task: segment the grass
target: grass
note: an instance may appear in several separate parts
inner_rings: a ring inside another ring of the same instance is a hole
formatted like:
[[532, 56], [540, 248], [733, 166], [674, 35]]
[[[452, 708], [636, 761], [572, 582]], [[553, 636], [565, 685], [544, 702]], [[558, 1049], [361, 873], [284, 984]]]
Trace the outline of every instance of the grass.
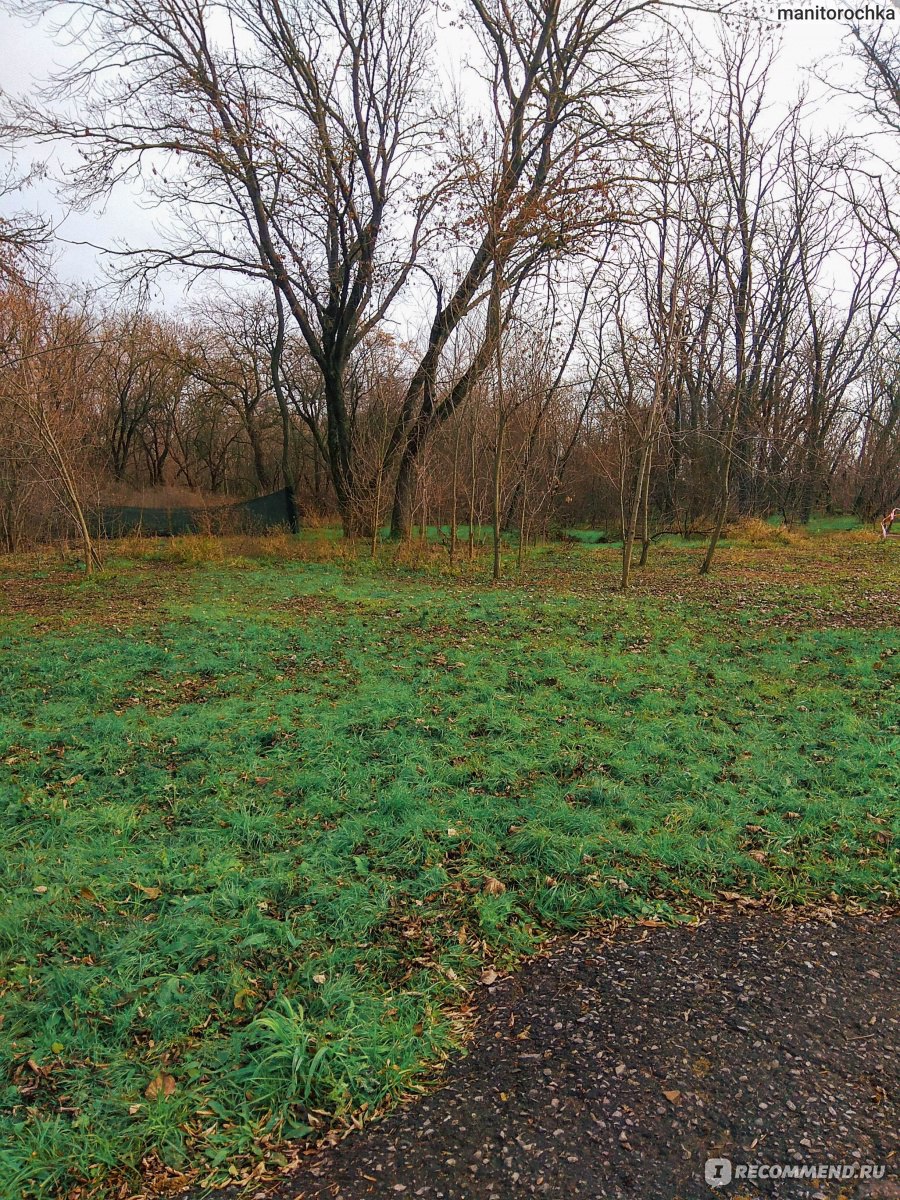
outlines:
[[4, 853], [0, 866], [0, 1196], [109, 1195], [161, 1175], [214, 1179], [282, 1161], [285, 1141], [379, 1109], [393, 1097], [420, 1084], [460, 1041], [460, 1011], [485, 964], [509, 965], [551, 933], [610, 916], [674, 920], [728, 891], [794, 904], [832, 896], [874, 906], [897, 894], [891, 838], [900, 781], [897, 759], [898, 550], [863, 534], [725, 547], [710, 580], [695, 576], [702, 547], [658, 546], [629, 597], [616, 594], [617, 555], [606, 547], [570, 545], [531, 551], [522, 578], [490, 588], [485, 558], [449, 569], [438, 546], [415, 555], [384, 546], [375, 562], [328, 538], [130, 543], [102, 576], [87, 580], [46, 559], [4, 560], [0, 572], [7, 612], [0, 622], [0, 816]]

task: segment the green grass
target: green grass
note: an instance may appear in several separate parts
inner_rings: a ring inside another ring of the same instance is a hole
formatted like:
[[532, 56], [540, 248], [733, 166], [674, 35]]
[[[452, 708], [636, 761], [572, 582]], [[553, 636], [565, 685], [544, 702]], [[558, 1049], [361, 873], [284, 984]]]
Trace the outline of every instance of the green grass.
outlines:
[[193, 562], [187, 547], [162, 544], [89, 580], [35, 561], [4, 562], [0, 582], [12, 598], [0, 626], [0, 886], [0, 1196], [9, 1197], [96, 1192], [169, 1170], [200, 1178], [279, 1159], [279, 1145], [350, 1113], [370, 1113], [423, 1079], [460, 1039], [457, 1013], [485, 962], [510, 964], [549, 933], [613, 915], [672, 920], [728, 890], [794, 903], [835, 895], [873, 905], [897, 894], [889, 831], [897, 815], [897, 555], [892, 547], [852, 538], [811, 545], [723, 551], [714, 579], [696, 579], [699, 548], [659, 547], [628, 598], [614, 593], [615, 551], [574, 546], [532, 552], [522, 581], [488, 587], [485, 559], [449, 571], [439, 549], [414, 565], [384, 548], [378, 561], [281, 561], [270, 546], [257, 557]]
[[844, 515], [823, 515], [812, 517], [807, 526], [810, 533], [815, 534], [825, 534], [857, 530], [864, 527], [859, 518], [851, 514]]

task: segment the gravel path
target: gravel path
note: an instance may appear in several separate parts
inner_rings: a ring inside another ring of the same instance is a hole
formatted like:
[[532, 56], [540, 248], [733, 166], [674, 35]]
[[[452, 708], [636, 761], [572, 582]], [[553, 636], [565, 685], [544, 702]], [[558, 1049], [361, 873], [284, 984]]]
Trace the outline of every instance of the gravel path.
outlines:
[[[588, 938], [562, 943], [550, 957], [533, 961], [515, 976], [484, 990], [479, 1029], [466, 1057], [448, 1069], [446, 1085], [332, 1147], [315, 1151], [285, 1183], [255, 1195], [296, 1200], [354, 1200], [365, 1197], [423, 1197], [427, 1200], [512, 1200], [532, 1196], [563, 1200], [638, 1197], [642, 1200], [728, 1196], [900, 1198], [898, 1099], [900, 1095], [900, 980], [896, 952], [900, 919], [840, 915], [830, 923], [752, 912], [708, 920], [698, 927], [628, 929], [609, 943]], [[705, 1159], [728, 1158], [739, 1164], [886, 1164], [885, 1178], [876, 1182], [783, 1179], [739, 1182], [714, 1190], [704, 1180]]]

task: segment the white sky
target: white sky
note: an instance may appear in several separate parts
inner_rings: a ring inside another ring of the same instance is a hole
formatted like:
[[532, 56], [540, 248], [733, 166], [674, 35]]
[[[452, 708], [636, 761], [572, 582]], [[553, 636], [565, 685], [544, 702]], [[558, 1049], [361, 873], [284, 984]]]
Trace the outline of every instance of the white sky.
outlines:
[[[94, 246], [137, 245], [158, 241], [154, 226], [162, 217], [142, 205], [138, 190], [116, 192], [103, 212], [68, 212], [57, 196], [53, 183], [47, 178], [15, 198], [0, 198], [0, 213], [22, 207], [40, 211], [54, 219], [60, 243], [56, 265], [61, 277], [73, 282], [97, 283], [103, 278], [102, 256]], [[816, 123], [832, 127], [848, 124], [852, 117], [846, 100], [824, 87], [808, 74], [815, 64], [831, 59], [830, 67], [819, 67], [819, 74], [848, 83], [855, 77], [855, 68], [839, 51], [847, 26], [825, 20], [797, 22], [784, 27], [780, 34], [782, 53], [770, 83], [773, 105], [790, 104], [805, 79], [809, 81], [812, 94], [818, 97]], [[55, 44], [44, 26], [35, 26], [0, 10], [0, 90], [13, 95], [29, 91], [64, 61], [65, 50]], [[61, 148], [42, 149], [34, 154], [36, 159], [47, 162], [52, 176], [65, 163], [66, 151]], [[158, 300], [169, 305], [178, 303], [182, 285], [174, 279], [162, 283]], [[692, 23], [705, 42], [705, 29], [712, 30], [712, 18], [684, 13], [681, 18]], [[844, 0], [786, 0], [790, 3], [844, 3]], [[27, 156], [19, 155], [19, 166], [27, 166]]]

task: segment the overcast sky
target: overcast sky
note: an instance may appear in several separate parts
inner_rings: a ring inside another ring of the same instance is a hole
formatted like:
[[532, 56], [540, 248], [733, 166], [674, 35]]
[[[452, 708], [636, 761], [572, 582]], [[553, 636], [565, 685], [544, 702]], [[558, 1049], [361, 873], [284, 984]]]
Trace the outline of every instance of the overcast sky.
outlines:
[[[142, 205], [138, 191], [116, 193], [103, 212], [71, 212], [58, 200], [51, 180], [41, 181], [15, 200], [0, 198], [0, 213], [20, 206], [39, 210], [53, 218], [60, 242], [56, 266], [61, 276], [74, 282], [97, 283], [102, 277], [102, 254], [95, 247], [128, 243], [138, 245], [155, 241], [154, 227], [161, 217]], [[847, 26], [834, 21], [805, 21], [783, 27], [781, 34], [782, 52], [778, 69], [773, 73], [771, 93], [774, 104], [791, 102], [805, 78], [818, 99], [816, 123], [831, 126], [846, 124], [850, 115], [846, 101], [810, 77], [809, 72], [817, 63], [830, 62], [830, 67], [818, 69], [837, 82], [849, 82], [854, 73], [852, 65], [838, 54]], [[0, 89], [13, 95], [28, 92], [65, 60], [66, 50], [55, 43], [44, 25], [37, 27], [0, 10]], [[47, 162], [52, 176], [65, 162], [66, 150], [44, 148], [34, 156]], [[170, 306], [181, 296], [181, 285], [173, 279], [163, 284], [159, 299]], [[704, 21], [712, 33], [712, 23], [707, 17], [685, 15], [704, 36]], [[27, 156], [22, 156], [19, 165], [26, 166]]]

